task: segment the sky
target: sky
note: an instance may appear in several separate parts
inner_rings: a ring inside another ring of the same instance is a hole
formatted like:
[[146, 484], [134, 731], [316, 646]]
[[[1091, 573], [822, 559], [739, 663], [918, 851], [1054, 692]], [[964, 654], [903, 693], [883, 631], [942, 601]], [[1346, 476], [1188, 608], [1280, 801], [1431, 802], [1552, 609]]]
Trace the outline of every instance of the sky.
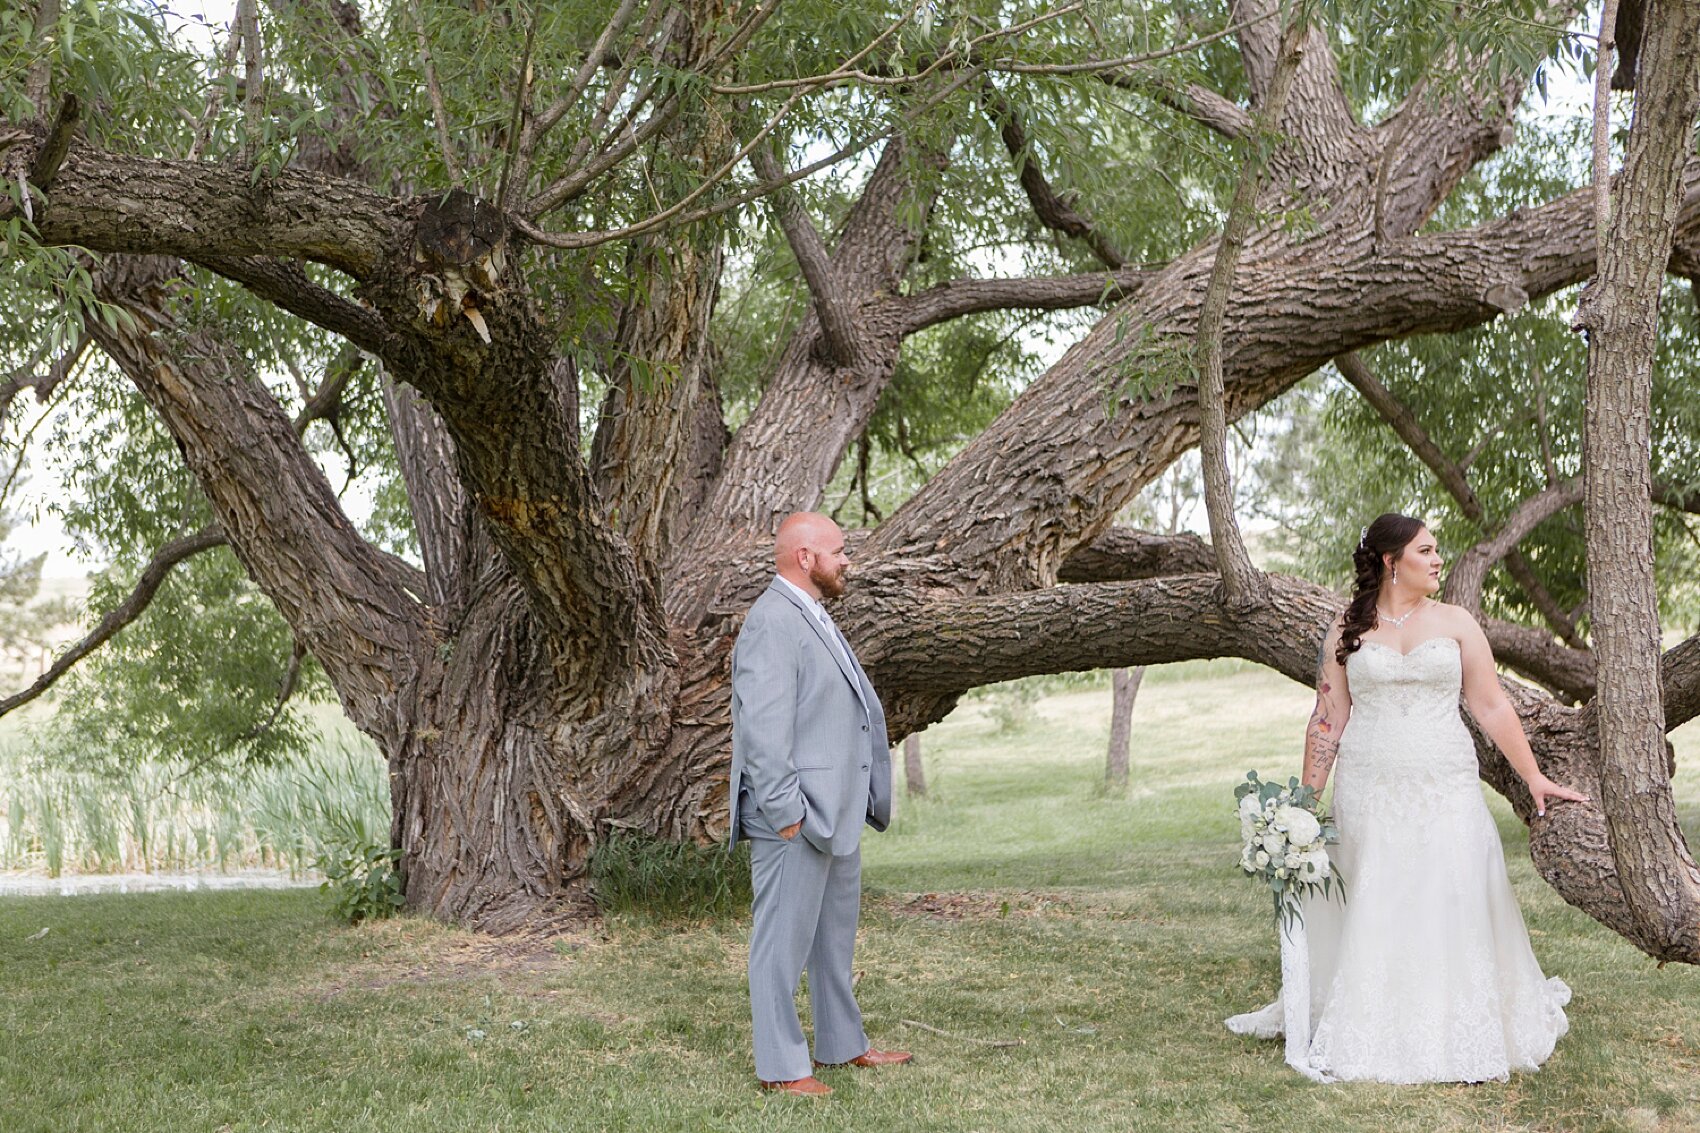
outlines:
[[[15, 509], [21, 520], [3, 549], [10, 555], [33, 556], [46, 553], [43, 575], [49, 579], [78, 578], [99, 567], [74, 556], [67, 536], [49, 509], [59, 494], [45, 463], [37, 453], [32, 476], [20, 489], [14, 489]], [[166, 0], [155, 5], [182, 34], [210, 45], [223, 42], [234, 7], [234, 0]], [[1526, 104], [1520, 115], [1567, 120], [1589, 117], [1592, 107], [1593, 89], [1582, 76], [1554, 71], [1549, 75], [1547, 103]], [[355, 498], [345, 502], [354, 520], [363, 519], [370, 502]], [[37, 435], [44, 435], [48, 427], [44, 425]], [[341, 483], [341, 478], [333, 475], [333, 483]], [[1195, 519], [1202, 524], [1202, 511]], [[1066, 344], [1058, 343], [1058, 353]]]

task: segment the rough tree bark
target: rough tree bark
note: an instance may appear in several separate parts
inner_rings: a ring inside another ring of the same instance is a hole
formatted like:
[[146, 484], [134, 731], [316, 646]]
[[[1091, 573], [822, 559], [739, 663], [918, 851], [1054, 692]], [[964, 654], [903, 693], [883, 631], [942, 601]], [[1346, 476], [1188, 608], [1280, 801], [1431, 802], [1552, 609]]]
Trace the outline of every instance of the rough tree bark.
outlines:
[[[1636, 102], [1623, 169], [1611, 190], [1611, 209], [1599, 208], [1601, 255], [1599, 274], [1583, 293], [1576, 324], [1587, 332], [1589, 350], [1583, 444], [1585, 537], [1599, 689], [1594, 707], [1601, 754], [1601, 797], [1626, 904], [1643, 935], [1659, 942], [1658, 957], [1700, 962], [1700, 873], [1680, 830], [1671, 792], [1660, 675], [1659, 608], [1652, 552], [1651, 414], [1652, 370], [1660, 298], [1681, 196], [1682, 170], [1692, 153], [1695, 116], [1700, 106], [1700, 2], [1653, 2], [1648, 5], [1638, 65]], [[1600, 97], [1605, 98], [1606, 61], [1602, 58]], [[1605, 178], [1597, 171], [1602, 203]]]
[[1234, 488], [1227, 456], [1227, 431], [1222, 354], [1222, 332], [1226, 306], [1269, 159], [1263, 147], [1280, 144], [1269, 136], [1282, 118], [1299, 65], [1301, 47], [1309, 29], [1308, 8], [1301, 0], [1293, 0], [1293, 11], [1286, 17], [1272, 77], [1254, 122], [1253, 147], [1243, 163], [1205, 287], [1195, 334], [1198, 372], [1199, 446], [1206, 509], [1219, 572], [1223, 579], [1225, 604], [1232, 609], [1246, 609], [1266, 598], [1262, 577], [1251, 562], [1235, 518]]

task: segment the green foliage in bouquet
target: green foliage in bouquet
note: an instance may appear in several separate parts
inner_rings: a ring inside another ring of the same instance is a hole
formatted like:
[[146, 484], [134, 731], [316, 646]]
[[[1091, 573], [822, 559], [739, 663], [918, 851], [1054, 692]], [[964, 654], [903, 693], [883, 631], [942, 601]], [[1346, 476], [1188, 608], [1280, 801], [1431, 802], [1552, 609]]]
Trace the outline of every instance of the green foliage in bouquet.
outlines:
[[1317, 791], [1291, 777], [1285, 785], [1262, 781], [1254, 770], [1235, 789], [1243, 843], [1240, 865], [1245, 872], [1269, 886], [1277, 919], [1284, 928], [1302, 920], [1301, 899], [1319, 892], [1326, 900], [1337, 887], [1344, 900], [1345, 884], [1328, 859], [1326, 847], [1338, 842], [1338, 832], [1328, 815], [1323, 814]]

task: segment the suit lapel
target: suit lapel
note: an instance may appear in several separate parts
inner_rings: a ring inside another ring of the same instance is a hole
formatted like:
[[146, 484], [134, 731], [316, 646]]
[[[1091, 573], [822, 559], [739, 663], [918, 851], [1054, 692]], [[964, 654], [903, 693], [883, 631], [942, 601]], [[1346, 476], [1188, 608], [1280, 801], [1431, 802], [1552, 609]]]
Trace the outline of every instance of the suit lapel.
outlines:
[[796, 607], [815, 634], [820, 639], [842, 674], [851, 685], [866, 712], [866, 699], [863, 693], [860, 676], [850, 665], [847, 646], [842, 648], [801, 596], [782, 580], [775, 578], [769, 589], [776, 591]]

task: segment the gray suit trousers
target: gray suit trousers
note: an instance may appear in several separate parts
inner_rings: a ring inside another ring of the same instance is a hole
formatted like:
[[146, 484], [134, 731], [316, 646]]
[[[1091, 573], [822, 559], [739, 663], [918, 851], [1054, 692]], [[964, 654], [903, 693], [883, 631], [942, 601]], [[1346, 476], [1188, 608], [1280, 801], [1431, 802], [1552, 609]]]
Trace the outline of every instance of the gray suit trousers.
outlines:
[[824, 1063], [841, 1063], [862, 1055], [869, 1046], [852, 988], [852, 960], [860, 906], [860, 849], [839, 856], [823, 853], [800, 835], [788, 841], [777, 837], [764, 822], [745, 823], [744, 833], [751, 843], [753, 898], [749, 964], [749, 981], [757, 1078], [764, 1081], [791, 1081], [813, 1074], [809, 1049], [796, 1010], [795, 994], [802, 972], [807, 968], [814, 1029], [814, 1059]]

